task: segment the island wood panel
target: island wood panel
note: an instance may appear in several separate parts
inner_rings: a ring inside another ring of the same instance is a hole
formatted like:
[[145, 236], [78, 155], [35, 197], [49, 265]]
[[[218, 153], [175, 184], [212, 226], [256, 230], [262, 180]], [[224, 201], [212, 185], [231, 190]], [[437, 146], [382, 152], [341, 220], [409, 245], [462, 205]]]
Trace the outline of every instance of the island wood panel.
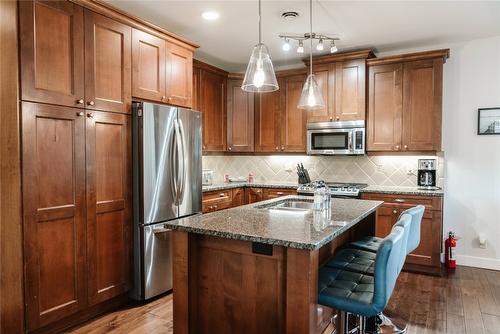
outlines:
[[132, 29], [132, 95], [135, 97], [161, 102], [165, 101], [166, 69], [166, 42], [162, 39], [137, 29]]
[[34, 101], [69, 106], [77, 106], [84, 107], [84, 44], [83, 21], [83, 8], [68, 1], [19, 1], [20, 40], [21, 78], [22, 87], [21, 92], [23, 100]]
[[282, 104], [281, 133], [281, 151], [292, 152], [300, 152], [304, 153], [306, 150], [306, 125], [307, 115], [305, 111], [297, 107], [306, 77], [305, 75], [296, 75], [292, 76], [284, 77], [284, 86], [282, 89], [281, 106]]
[[254, 94], [242, 90], [241, 88], [242, 80], [227, 80], [227, 150], [230, 152], [254, 152]]
[[320, 65], [314, 67], [314, 74], [316, 78], [318, 84], [321, 89], [323, 100], [325, 107], [323, 108], [309, 111], [305, 111], [306, 114], [307, 122], [319, 122], [332, 121], [334, 117], [335, 113], [335, 106], [334, 102], [335, 90], [335, 72], [330, 70], [330, 65]]
[[131, 27], [125, 25], [89, 10], [85, 10], [84, 16], [85, 32], [85, 88], [86, 108], [125, 113], [131, 113]]
[[166, 54], [166, 95], [168, 104], [190, 108], [192, 107], [193, 83], [193, 52], [190, 50], [182, 47], [173, 43], [167, 43]]
[[272, 247], [273, 252], [272, 256], [260, 255], [252, 252], [252, 243], [236, 240], [232, 240], [203, 236], [198, 236], [196, 240], [196, 276], [192, 277], [196, 293], [191, 295], [190, 304], [197, 304], [196, 314], [190, 314], [190, 331], [194, 333], [233, 333], [237, 332], [254, 333], [283, 333], [284, 311], [285, 272], [284, 259], [284, 249], [280, 247]]
[[77, 312], [86, 306], [85, 231], [85, 121], [82, 110], [65, 107], [22, 102], [23, 179], [24, 245], [26, 318], [27, 329], [31, 331]]
[[86, 148], [87, 186], [87, 229], [88, 297], [91, 305], [108, 300], [126, 292], [131, 287], [131, 263], [132, 259], [131, 242], [132, 223], [131, 218], [131, 130], [129, 116], [125, 115], [101, 112], [87, 112]]
[[[280, 103], [281, 93], [278, 89], [278, 91], [261, 94], [255, 94], [255, 152], [276, 152], [280, 150], [281, 144], [281, 114]], [[282, 80], [279, 80], [280, 87], [282, 84]]]
[[226, 147], [226, 117], [225, 113], [226, 83], [226, 79], [223, 75], [202, 69], [200, 70], [199, 95], [199, 100], [198, 104], [202, 113], [203, 121], [203, 152], [218, 152], [225, 151]]
[[338, 62], [335, 65], [335, 79], [336, 83], [335, 88], [335, 96], [332, 103], [335, 103], [334, 113], [336, 121], [361, 120], [365, 120], [366, 114], [365, 104], [366, 99], [365, 95], [366, 91], [366, 66], [364, 58], [350, 61]]
[[424, 60], [405, 63], [403, 67], [403, 127], [402, 138], [404, 150], [415, 151], [439, 151], [441, 148], [441, 129], [442, 107], [442, 76], [443, 58], [435, 58], [437, 59]]
[[402, 64], [390, 64], [369, 67], [369, 81], [367, 127], [367, 151], [389, 151], [400, 150], [401, 146], [402, 122], [402, 72], [403, 68]]

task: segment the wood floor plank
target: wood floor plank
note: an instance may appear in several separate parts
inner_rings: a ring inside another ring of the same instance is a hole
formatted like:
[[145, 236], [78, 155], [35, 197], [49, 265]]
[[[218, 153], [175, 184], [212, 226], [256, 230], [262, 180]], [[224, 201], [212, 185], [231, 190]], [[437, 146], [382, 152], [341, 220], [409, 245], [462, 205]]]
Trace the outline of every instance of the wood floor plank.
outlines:
[[447, 313], [446, 330], [446, 334], [465, 334], [465, 324], [463, 316], [451, 313]]
[[498, 316], [491, 315], [487, 314], [482, 314], [485, 331], [486, 334], [499, 334], [500, 332], [500, 317]]
[[469, 334], [484, 334], [484, 329], [482, 317], [478, 318], [469, 318], [465, 317], [465, 325], [466, 333]]

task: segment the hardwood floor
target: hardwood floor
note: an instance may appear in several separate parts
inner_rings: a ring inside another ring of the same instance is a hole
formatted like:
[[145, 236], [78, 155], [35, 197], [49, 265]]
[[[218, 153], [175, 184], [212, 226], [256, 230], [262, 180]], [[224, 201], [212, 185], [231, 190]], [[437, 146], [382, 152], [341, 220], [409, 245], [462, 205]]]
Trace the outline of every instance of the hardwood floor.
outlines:
[[[388, 316], [403, 318], [409, 325], [407, 334], [500, 334], [500, 271], [494, 271], [465, 267], [459, 267], [454, 274], [441, 277], [436, 277], [407, 273], [402, 273], [399, 278], [396, 289], [385, 312]], [[93, 320], [68, 332], [73, 334], [128, 333], [142, 334], [167, 333], [173, 333], [172, 326], [172, 296], [171, 294], [144, 305], [131, 305], [126, 308]]]

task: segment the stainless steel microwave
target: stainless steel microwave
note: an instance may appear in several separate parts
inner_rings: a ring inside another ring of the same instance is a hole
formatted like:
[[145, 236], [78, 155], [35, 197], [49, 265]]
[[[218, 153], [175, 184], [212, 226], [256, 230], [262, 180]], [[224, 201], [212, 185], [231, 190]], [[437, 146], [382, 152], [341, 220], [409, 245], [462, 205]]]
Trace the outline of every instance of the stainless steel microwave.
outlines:
[[307, 154], [314, 155], [365, 155], [365, 121], [340, 121], [338, 122], [307, 123]]

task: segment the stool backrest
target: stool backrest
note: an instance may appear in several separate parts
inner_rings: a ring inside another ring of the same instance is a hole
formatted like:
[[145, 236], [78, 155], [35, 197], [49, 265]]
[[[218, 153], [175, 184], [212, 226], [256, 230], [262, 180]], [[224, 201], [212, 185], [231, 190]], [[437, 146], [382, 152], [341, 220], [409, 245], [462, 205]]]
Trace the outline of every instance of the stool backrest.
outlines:
[[403, 244], [405, 229], [400, 226], [394, 226], [389, 235], [383, 239], [377, 253], [375, 262], [374, 281], [375, 285], [374, 294], [372, 302], [375, 312], [380, 312], [385, 308], [394, 289], [400, 270], [401, 257], [406, 257], [406, 245]]
[[421, 225], [425, 208], [426, 207], [422, 205], [418, 205], [418, 206], [408, 209], [403, 212], [400, 217], [405, 214], [411, 215], [412, 218], [411, 223], [406, 252], [408, 254], [415, 250], [419, 246], [420, 242], [421, 234]]
[[411, 231], [412, 221], [412, 216], [408, 214], [402, 214], [399, 218], [398, 222], [395, 224], [393, 228], [397, 226], [402, 227], [404, 230], [402, 241], [402, 247], [399, 265], [399, 271], [401, 271], [405, 262], [407, 253], [406, 254], [407, 248], [407, 244], [409, 240]]

